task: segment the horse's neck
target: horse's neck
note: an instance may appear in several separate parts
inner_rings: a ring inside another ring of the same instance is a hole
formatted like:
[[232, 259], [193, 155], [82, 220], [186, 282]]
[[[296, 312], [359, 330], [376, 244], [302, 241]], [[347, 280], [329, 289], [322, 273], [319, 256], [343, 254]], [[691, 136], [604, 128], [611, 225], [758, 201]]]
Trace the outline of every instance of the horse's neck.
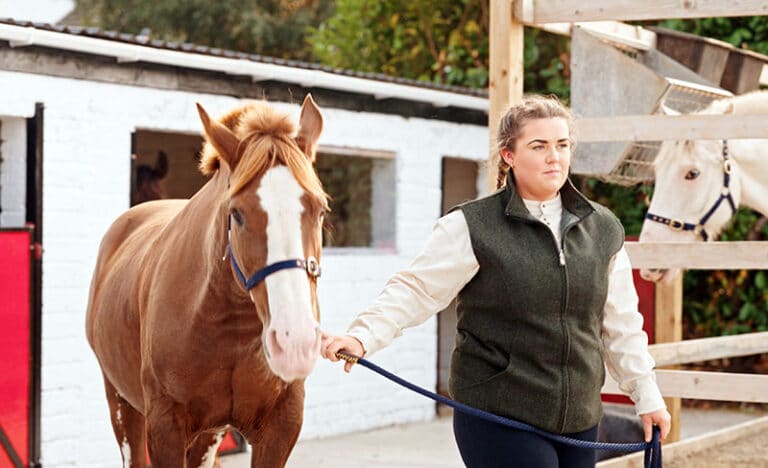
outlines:
[[185, 254], [198, 257], [190, 260], [195, 261], [195, 268], [201, 268], [205, 273], [204, 295], [234, 298], [238, 296], [237, 286], [231, 279], [229, 262], [226, 256], [228, 241], [227, 237], [226, 196], [228, 189], [228, 174], [224, 173], [225, 169], [221, 169], [212, 178], [190, 201], [185, 208], [180, 220], [179, 235], [184, 236], [184, 245], [174, 246], [184, 250]]
[[742, 189], [742, 204], [759, 212], [768, 217], [768, 143], [763, 140], [735, 140], [730, 144], [734, 159], [739, 167], [739, 171]]

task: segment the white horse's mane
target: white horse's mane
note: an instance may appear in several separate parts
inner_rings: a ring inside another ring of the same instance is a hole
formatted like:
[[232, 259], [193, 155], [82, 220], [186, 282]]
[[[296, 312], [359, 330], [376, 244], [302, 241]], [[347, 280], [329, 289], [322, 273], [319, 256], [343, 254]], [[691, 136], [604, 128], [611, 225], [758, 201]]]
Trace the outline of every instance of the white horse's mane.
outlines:
[[[674, 155], [674, 159], [683, 157], [690, 161], [694, 161], [707, 158], [715, 162], [721, 162], [721, 142], [717, 140], [702, 140], [698, 141], [688, 140], [664, 142], [660, 151], [654, 162], [655, 167], [663, 165]], [[736, 114], [759, 114], [768, 113], [768, 91], [755, 91], [749, 93], [717, 100], [712, 102], [705, 108], [695, 113], [702, 115], [711, 115], [731, 113]]]
[[698, 112], [700, 114], [722, 114], [726, 113], [743, 114], [765, 113], [768, 109], [768, 91], [755, 91], [749, 93], [717, 100], [713, 102], [703, 110]]

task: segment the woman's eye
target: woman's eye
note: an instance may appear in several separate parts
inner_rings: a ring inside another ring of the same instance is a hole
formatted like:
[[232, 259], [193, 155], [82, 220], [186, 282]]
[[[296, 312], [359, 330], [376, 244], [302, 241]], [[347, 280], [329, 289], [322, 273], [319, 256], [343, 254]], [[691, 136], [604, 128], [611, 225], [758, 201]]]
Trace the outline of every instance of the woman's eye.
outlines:
[[243, 221], [241, 213], [238, 210], [234, 209], [230, 212], [232, 217], [238, 225], [242, 226], [243, 225]]
[[544, 146], [542, 145], [537, 145], [531, 148], [535, 151], [540, 151], [544, 149]]
[[700, 174], [700, 171], [697, 169], [691, 169], [686, 173], [685, 178], [687, 180], [693, 180], [697, 178]]

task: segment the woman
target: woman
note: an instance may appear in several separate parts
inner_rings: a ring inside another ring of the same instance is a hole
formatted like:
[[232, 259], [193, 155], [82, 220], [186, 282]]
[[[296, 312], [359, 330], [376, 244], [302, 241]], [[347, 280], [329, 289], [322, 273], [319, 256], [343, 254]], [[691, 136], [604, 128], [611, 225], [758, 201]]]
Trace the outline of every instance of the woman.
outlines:
[[[449, 388], [452, 397], [461, 402], [559, 434], [594, 442], [602, 410], [600, 395], [605, 366], [633, 400], [644, 427], [646, 440], [650, 440], [652, 424], [660, 426], [662, 439], [670, 432], [670, 417], [657, 386], [637, 304], [629, 259], [623, 247], [624, 230], [616, 217], [605, 208], [584, 198], [568, 180], [572, 146], [572, 118], [568, 110], [554, 98], [527, 96], [504, 115], [498, 130], [499, 180], [507, 185], [489, 196], [459, 206], [438, 221], [426, 247], [409, 268], [394, 275], [372, 306], [353, 321], [345, 336], [324, 336], [322, 356], [336, 362], [335, 352], [343, 349], [354, 355], [369, 355], [389, 344], [405, 328], [420, 324], [443, 308], [457, 295], [457, 339], [451, 365]], [[569, 447], [525, 431], [518, 431], [455, 411], [454, 434], [464, 463], [471, 468], [506, 467], [594, 467], [593, 451]]]

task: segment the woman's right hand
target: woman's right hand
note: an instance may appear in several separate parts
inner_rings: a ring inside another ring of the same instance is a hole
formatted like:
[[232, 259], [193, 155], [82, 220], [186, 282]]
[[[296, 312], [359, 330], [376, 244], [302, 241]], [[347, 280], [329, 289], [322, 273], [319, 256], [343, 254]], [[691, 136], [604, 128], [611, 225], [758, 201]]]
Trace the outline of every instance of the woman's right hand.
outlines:
[[[342, 349], [349, 354], [359, 357], [363, 357], [365, 351], [362, 344], [358, 339], [351, 336], [338, 336], [327, 334], [323, 332], [321, 351], [321, 355], [326, 359], [336, 362], [341, 359], [335, 354]], [[352, 368], [353, 363], [346, 361], [344, 369], [348, 374]]]

